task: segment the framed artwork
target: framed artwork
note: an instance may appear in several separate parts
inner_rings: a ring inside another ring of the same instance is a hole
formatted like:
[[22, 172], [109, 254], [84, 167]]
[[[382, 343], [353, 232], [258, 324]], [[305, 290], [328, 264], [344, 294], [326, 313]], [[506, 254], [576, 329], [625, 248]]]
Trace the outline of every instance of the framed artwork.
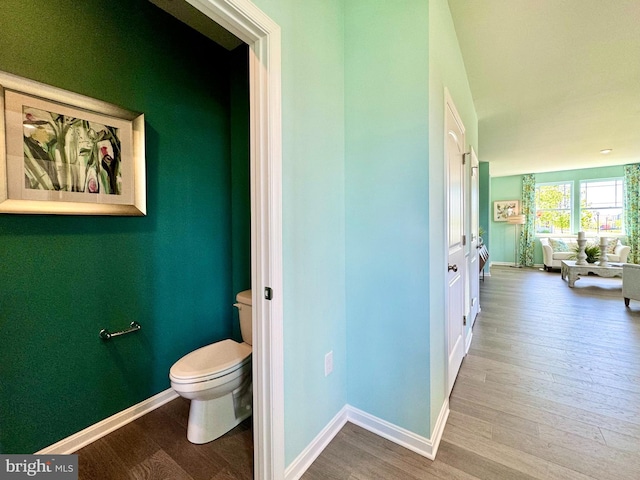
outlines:
[[146, 202], [144, 116], [104, 102], [6, 73], [0, 71], [0, 200], [0, 213], [102, 215], [146, 215]]
[[519, 200], [512, 200], [508, 201], [494, 201], [494, 221], [498, 222], [502, 221], [506, 222], [508, 217], [512, 215], [519, 215]]

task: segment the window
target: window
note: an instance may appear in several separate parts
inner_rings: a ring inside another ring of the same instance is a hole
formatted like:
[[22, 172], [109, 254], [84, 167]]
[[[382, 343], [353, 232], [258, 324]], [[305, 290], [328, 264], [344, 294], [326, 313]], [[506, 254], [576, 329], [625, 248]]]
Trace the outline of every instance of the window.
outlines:
[[587, 181], [581, 182], [580, 197], [580, 220], [582, 230], [588, 233], [598, 233], [605, 232], [608, 234], [623, 234], [623, 179], [619, 178], [618, 179]]
[[546, 234], [571, 233], [572, 201], [572, 183], [537, 184], [535, 193], [536, 213], [535, 229], [537, 234]]

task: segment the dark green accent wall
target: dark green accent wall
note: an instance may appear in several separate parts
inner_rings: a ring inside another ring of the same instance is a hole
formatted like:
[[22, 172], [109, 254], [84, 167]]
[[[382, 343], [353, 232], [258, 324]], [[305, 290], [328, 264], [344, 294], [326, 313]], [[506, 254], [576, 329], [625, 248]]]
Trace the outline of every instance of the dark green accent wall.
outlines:
[[[145, 0], [50, 0], [46, 1], [2, 0], [0, 7], [0, 70], [110, 102], [146, 114], [147, 217], [53, 216], [0, 215], [0, 453], [27, 453], [36, 451], [168, 388], [168, 369], [178, 358], [197, 347], [237, 334], [233, 304], [236, 291], [250, 287], [247, 48], [230, 53], [203, 38]], [[136, 319], [143, 326], [140, 332], [104, 343], [97, 337], [100, 329], [120, 330]]]
[[[248, 114], [250, 105], [249, 94], [249, 80], [248, 47], [244, 45], [235, 49], [230, 55], [230, 79], [231, 109], [230, 113], [231, 127], [231, 150], [232, 166], [231, 177], [232, 193], [231, 216], [232, 238], [232, 291], [234, 295], [238, 292], [251, 288], [251, 260], [250, 256], [251, 244], [250, 232], [251, 228], [250, 204], [249, 125], [249, 119]], [[235, 320], [232, 324], [233, 328], [233, 337], [240, 341], [241, 337], [237, 310], [234, 309]]]

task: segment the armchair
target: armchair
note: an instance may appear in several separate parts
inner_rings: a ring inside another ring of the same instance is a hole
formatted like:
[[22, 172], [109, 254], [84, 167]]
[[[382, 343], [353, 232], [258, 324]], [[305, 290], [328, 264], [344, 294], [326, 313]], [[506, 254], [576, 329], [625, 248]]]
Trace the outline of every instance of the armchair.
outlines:
[[623, 279], [622, 294], [624, 298], [625, 304], [628, 308], [631, 299], [640, 300], [640, 265], [624, 263], [623, 266]]

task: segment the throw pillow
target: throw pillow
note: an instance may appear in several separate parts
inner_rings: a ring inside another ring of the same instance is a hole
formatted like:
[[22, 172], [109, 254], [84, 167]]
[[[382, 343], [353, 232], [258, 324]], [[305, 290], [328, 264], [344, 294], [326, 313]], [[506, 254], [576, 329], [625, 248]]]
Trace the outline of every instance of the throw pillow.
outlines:
[[563, 240], [559, 239], [549, 239], [549, 242], [554, 252], [567, 252], [569, 251], [569, 247], [567, 245]]
[[615, 254], [615, 250], [618, 245], [618, 240], [617, 239], [613, 240], [609, 240], [611, 241], [608, 243], [607, 251], [606, 249], [607, 255], [611, 255]]

